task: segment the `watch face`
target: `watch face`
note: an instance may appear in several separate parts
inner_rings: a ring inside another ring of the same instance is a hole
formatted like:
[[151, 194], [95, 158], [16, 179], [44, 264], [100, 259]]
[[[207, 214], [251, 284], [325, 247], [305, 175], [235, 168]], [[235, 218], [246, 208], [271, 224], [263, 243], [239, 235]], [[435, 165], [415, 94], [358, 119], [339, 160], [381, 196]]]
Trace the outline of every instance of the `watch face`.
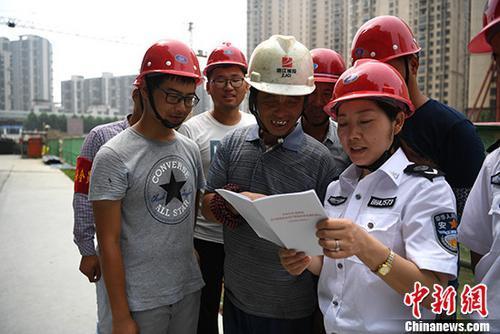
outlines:
[[384, 276], [388, 274], [391, 268], [385, 264], [383, 264], [381, 268], [378, 271], [380, 275]]

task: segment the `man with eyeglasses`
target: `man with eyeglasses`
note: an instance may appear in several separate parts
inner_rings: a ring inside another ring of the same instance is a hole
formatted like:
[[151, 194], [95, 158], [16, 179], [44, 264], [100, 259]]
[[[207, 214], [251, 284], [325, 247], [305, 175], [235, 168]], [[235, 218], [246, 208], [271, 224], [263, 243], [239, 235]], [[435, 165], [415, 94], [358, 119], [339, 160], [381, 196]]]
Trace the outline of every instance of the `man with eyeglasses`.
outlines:
[[95, 283], [101, 278], [101, 269], [94, 242], [95, 230], [94, 217], [92, 211], [92, 204], [88, 199], [90, 175], [93, 161], [100, 148], [108, 141], [119, 133], [136, 123], [141, 117], [142, 113], [142, 109], [140, 101], [140, 91], [135, 87], [131, 95], [134, 102], [133, 113], [128, 115], [123, 119], [118, 121], [97, 126], [92, 129], [87, 136], [86, 136], [76, 163], [73, 200], [74, 224], [73, 231], [74, 241], [77, 246], [81, 256], [79, 267], [80, 272], [87, 277], [90, 283]]
[[[244, 79], [247, 69], [247, 62], [243, 53], [230, 43], [226, 42], [214, 49], [210, 55], [203, 73], [207, 78], [206, 88], [213, 101], [213, 109], [204, 112], [191, 118], [182, 125], [178, 131], [196, 142], [200, 150], [204, 172], [207, 173], [220, 141], [227, 133], [234, 129], [255, 123], [254, 117], [250, 114], [241, 112], [239, 108], [248, 90], [248, 86]], [[194, 236], [194, 244], [198, 253], [201, 271], [206, 284], [202, 290], [198, 330], [198, 334], [205, 334], [218, 333], [218, 317], [221, 296], [223, 276], [224, 250], [222, 230], [222, 225], [207, 220], [198, 212]]]
[[196, 85], [202, 82], [198, 61], [191, 49], [183, 43], [175, 40], [165, 40], [153, 44], [146, 52], [136, 84], [141, 94], [143, 113], [141, 119], [133, 126], [125, 130], [106, 143], [97, 154], [92, 167], [89, 198], [93, 205], [101, 266], [104, 279], [97, 282], [97, 298], [99, 318], [98, 333], [196, 333], [201, 288], [204, 284], [194, 251], [193, 235], [199, 192], [205, 184], [198, 147], [193, 141], [173, 130], [182, 123], [198, 100], [195, 91]]
[[338, 78], [345, 70], [345, 64], [341, 55], [332, 50], [324, 48], [319, 48], [311, 50], [314, 66], [314, 79], [316, 88], [307, 98], [307, 103], [301, 118], [301, 125], [305, 133], [311, 136], [323, 144], [329, 149], [337, 163], [338, 175], [350, 164], [350, 160], [342, 148], [337, 133], [337, 123], [331, 119], [329, 115], [324, 112], [323, 109], [331, 98], [334, 86]]
[[279, 246], [260, 238], [244, 220], [214, 190], [221, 188], [232, 190], [253, 199], [269, 195], [302, 191], [314, 189], [322, 201], [328, 185], [336, 176], [335, 162], [325, 146], [304, 133], [298, 122], [305, 106], [306, 96], [314, 91], [313, 63], [309, 50], [292, 36], [274, 35], [257, 46], [252, 55], [246, 80], [251, 85], [249, 101], [250, 109], [258, 123], [235, 130], [223, 138], [207, 174], [207, 187], [203, 198], [202, 211], [206, 219], [223, 224], [225, 258], [224, 263], [224, 295], [223, 318], [225, 334], [240, 333], [287, 334], [312, 333], [314, 312], [317, 306], [317, 296], [313, 274], [305, 273], [298, 277], [293, 277], [281, 266], [278, 255]]

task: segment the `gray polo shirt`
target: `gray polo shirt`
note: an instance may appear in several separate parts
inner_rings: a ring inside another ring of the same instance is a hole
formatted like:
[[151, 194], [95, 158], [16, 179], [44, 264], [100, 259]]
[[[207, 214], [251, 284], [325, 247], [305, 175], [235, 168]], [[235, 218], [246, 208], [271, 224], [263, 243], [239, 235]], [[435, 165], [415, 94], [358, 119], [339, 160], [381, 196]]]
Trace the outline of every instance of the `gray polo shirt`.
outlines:
[[[299, 125], [285, 138], [284, 142], [266, 150], [265, 145], [258, 135], [258, 125], [253, 125], [238, 129], [223, 138], [209, 169], [207, 191], [211, 192], [229, 183], [234, 183], [240, 186], [242, 190], [269, 195], [283, 193], [288, 193], [315, 189], [322, 201], [328, 185], [337, 175], [335, 161], [326, 147], [305, 133]], [[316, 291], [313, 276], [308, 270], [299, 276], [292, 276], [281, 266], [278, 254], [279, 246], [258, 237], [248, 224], [244, 222], [233, 230], [224, 227], [225, 259], [224, 271], [225, 293], [238, 308], [245, 312], [256, 316], [286, 319], [298, 319], [312, 314], [317, 302]]]

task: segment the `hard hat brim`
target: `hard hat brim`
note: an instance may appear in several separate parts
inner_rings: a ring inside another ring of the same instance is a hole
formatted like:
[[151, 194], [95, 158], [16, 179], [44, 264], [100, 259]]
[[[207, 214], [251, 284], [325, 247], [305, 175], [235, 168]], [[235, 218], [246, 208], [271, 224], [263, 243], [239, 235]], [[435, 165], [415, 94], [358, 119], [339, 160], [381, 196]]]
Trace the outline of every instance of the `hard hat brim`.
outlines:
[[244, 72], [248, 70], [248, 68], [246, 64], [240, 62], [232, 61], [218, 61], [220, 62], [213, 63], [205, 67], [203, 71], [203, 75], [206, 77], [208, 72], [217, 67], [224, 65], [233, 65], [238, 66], [243, 69], [244, 69]]
[[245, 77], [248, 84], [258, 90], [266, 93], [278, 95], [293, 96], [303, 96], [311, 94], [316, 88], [314, 85], [310, 86], [306, 85], [300, 85], [280, 84], [260, 82], [254, 82]]
[[321, 76], [314, 76], [314, 82], [331, 83], [336, 83], [338, 79], [338, 77], [336, 78]]
[[482, 29], [477, 35], [472, 38], [468, 45], [468, 49], [470, 53], [483, 53], [492, 52], [492, 48], [490, 44], [488, 42], [486, 38], [487, 31], [494, 26], [500, 22], [500, 17], [498, 17]]
[[361, 92], [363, 91], [357, 91], [352, 93], [345, 95], [337, 99], [331, 101], [326, 104], [323, 110], [334, 119], [336, 119], [336, 109], [338, 109], [339, 103], [351, 100], [360, 99], [376, 100], [385, 99], [390, 99], [395, 100], [400, 103], [404, 104], [408, 108], [404, 111], [407, 119], [409, 117], [416, 111], [412, 103], [404, 98], [399, 96], [385, 93], [380, 93], [369, 91]]
[[204, 80], [203, 77], [193, 74], [182, 71], [170, 70], [153, 70], [149, 71], [145, 71], [137, 76], [134, 82], [134, 85], [138, 86], [142, 84], [144, 81], [144, 77], [148, 76], [147, 75], [155, 73], [156, 74], [165, 74], [174, 75], [182, 77], [187, 77], [195, 79], [195, 82], [197, 86], [203, 83]]

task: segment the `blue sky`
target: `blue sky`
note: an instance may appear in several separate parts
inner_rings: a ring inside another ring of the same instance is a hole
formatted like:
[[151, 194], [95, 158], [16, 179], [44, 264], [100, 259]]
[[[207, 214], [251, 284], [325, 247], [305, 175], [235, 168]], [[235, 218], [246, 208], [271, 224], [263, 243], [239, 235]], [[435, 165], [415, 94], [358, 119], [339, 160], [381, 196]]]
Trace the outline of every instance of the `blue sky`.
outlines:
[[[246, 0], [214, 0], [210, 1], [196, 0], [131, 1], [105, 0], [68, 1], [45, 0], [2, 0], [0, 4], [0, 17], [17, 19], [18, 27], [10, 28], [4, 24], [0, 26], [0, 36], [13, 40], [24, 34], [36, 34], [51, 40], [53, 51], [54, 88], [54, 100], [60, 103], [60, 81], [70, 79], [72, 75], [82, 75], [87, 78], [101, 76], [102, 72], [110, 72], [116, 75], [127, 75], [137, 73], [144, 53], [151, 44], [160, 39], [167, 38], [179, 39], [189, 44], [188, 22], [194, 22], [193, 39], [193, 50], [202, 49], [208, 52], [224, 41], [230, 41], [246, 53]], [[35, 27], [37, 29], [24, 29], [22, 25]], [[48, 30], [63, 32], [65, 34], [52, 32]], [[120, 42], [115, 44], [112, 40]]]

